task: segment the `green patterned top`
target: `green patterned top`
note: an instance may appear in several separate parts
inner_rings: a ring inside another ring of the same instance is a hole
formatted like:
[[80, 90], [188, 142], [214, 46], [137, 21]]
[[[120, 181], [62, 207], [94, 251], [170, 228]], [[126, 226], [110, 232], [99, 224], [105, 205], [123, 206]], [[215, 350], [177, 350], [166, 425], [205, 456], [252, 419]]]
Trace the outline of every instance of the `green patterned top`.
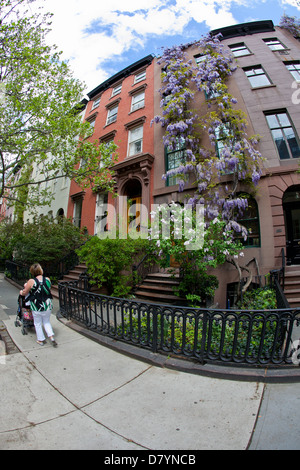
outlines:
[[43, 281], [39, 281], [36, 277], [34, 280], [34, 284], [30, 292], [29, 296], [30, 306], [32, 311], [41, 311], [52, 310], [53, 308], [51, 289], [51, 281], [47, 278], [43, 277]]

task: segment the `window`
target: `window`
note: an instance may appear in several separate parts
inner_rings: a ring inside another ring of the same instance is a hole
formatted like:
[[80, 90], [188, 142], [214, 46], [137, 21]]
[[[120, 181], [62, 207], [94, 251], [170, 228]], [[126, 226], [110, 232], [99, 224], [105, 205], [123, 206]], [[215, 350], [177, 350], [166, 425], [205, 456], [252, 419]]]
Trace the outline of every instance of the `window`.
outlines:
[[194, 56], [196, 64], [198, 65], [205, 61], [207, 56], [206, 54], [200, 54], [196, 56]]
[[216, 152], [218, 157], [221, 158], [222, 156], [222, 151], [226, 145], [226, 141], [229, 137], [230, 136], [230, 132], [229, 125], [225, 123], [216, 128], [215, 130], [216, 140]]
[[288, 69], [296, 81], [300, 82], [300, 61], [296, 61], [298, 62], [288, 63], [284, 64], [286, 65], [287, 71]]
[[240, 241], [245, 247], [260, 247], [260, 231], [259, 216], [258, 207], [257, 203], [255, 199], [249, 195], [242, 195], [247, 196], [248, 202], [248, 206], [242, 215], [237, 217], [237, 222], [241, 225], [247, 229], [248, 235], [247, 240], [244, 239], [241, 233], [235, 232], [235, 239]]
[[118, 108], [118, 104], [108, 109], [107, 121], [106, 124], [108, 125], [116, 121], [117, 119]]
[[[107, 150], [108, 148], [109, 150], [110, 145], [114, 143], [114, 139], [113, 138], [110, 140], [104, 141], [102, 142]], [[104, 168], [104, 161], [103, 163], [101, 159], [100, 161], [100, 169]], [[113, 154], [111, 153], [110, 157], [110, 161], [112, 161]]]
[[[175, 150], [169, 147], [165, 147], [166, 169], [166, 171], [172, 170], [180, 167], [180, 166], [185, 164], [186, 160], [186, 153], [185, 151], [186, 147], [184, 139], [180, 139], [177, 144]], [[180, 178], [176, 175], [172, 176], [168, 176], [167, 181], [167, 186], [177, 185]]]
[[100, 101], [101, 97], [99, 97], [93, 101], [92, 110], [99, 106]]
[[136, 74], [135, 77], [134, 83], [137, 83], [141, 81], [146, 79], [146, 70], [143, 70], [143, 71]]
[[93, 118], [95, 119], [87, 120], [87, 121], [90, 125], [93, 130], [95, 126], [95, 120], [97, 119]]
[[117, 85], [113, 88], [112, 92], [112, 96], [114, 96], [120, 93], [121, 93], [122, 87], [122, 83]]
[[143, 91], [136, 94], [132, 96], [131, 111], [134, 111], [144, 107], [145, 103], [145, 92], [143, 89]]
[[207, 92], [208, 91], [203, 92], [205, 93], [205, 97], [207, 100], [211, 100], [220, 96], [221, 96], [219, 91], [216, 88], [216, 84], [213, 84], [213, 85], [209, 91]]
[[239, 43], [231, 45], [229, 47], [231, 50], [232, 54], [236, 57], [240, 57], [248, 55], [252, 54], [251, 53], [250, 51], [244, 43]]
[[276, 38], [271, 38], [267, 39], [263, 39], [263, 40], [272, 51], [274, 51], [286, 49], [286, 47]]
[[73, 224], [75, 225], [75, 226], [80, 228], [81, 226], [81, 220], [83, 199], [79, 198], [74, 201]]
[[271, 82], [263, 69], [260, 65], [252, 67], [248, 67], [243, 69], [250, 82], [251, 86], [254, 88], [258, 87], [267, 86], [271, 84]]
[[272, 135], [278, 151], [280, 159], [299, 158], [300, 156], [299, 140], [295, 133], [291, 122], [286, 112], [284, 111], [277, 111], [279, 112], [265, 113], [267, 122], [271, 131]]
[[142, 152], [143, 136], [143, 126], [139, 126], [129, 130], [128, 149], [128, 156], [132, 156]]
[[108, 193], [98, 193], [96, 198], [95, 219], [95, 234], [99, 234], [103, 232], [107, 232], [108, 230], [107, 215], [108, 217]]

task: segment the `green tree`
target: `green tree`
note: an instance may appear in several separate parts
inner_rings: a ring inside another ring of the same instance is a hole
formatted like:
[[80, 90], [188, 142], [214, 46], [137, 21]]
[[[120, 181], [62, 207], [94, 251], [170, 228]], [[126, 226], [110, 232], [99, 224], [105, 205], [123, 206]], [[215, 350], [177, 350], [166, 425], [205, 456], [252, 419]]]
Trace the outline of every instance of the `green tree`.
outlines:
[[48, 216], [44, 216], [23, 225], [19, 222], [10, 223], [10, 221], [3, 220], [0, 225], [0, 257], [9, 259], [13, 256], [14, 260], [24, 264], [29, 265], [35, 262], [40, 262], [43, 266], [48, 265], [54, 262], [58, 262], [65, 256], [77, 248], [89, 238], [83, 231], [73, 225], [71, 219], [63, 219], [59, 218], [55, 220]]
[[[23, 205], [41, 205], [49, 203], [52, 195], [47, 191], [39, 192], [40, 183], [60, 177], [68, 176], [84, 187], [90, 185], [100, 186], [107, 190], [112, 190], [112, 181], [109, 169], [116, 146], [100, 145], [98, 141], [91, 141], [92, 131], [90, 123], [82, 122], [81, 112], [83, 104], [83, 84], [73, 77], [68, 64], [61, 59], [61, 54], [56, 47], [47, 45], [46, 40], [50, 25], [51, 15], [31, 14], [25, 11], [25, 6], [35, 0], [0, 0], [0, 196], [13, 203], [17, 201]], [[37, 164], [40, 176], [38, 181], [34, 178], [30, 168]], [[19, 191], [25, 185], [29, 190]]]

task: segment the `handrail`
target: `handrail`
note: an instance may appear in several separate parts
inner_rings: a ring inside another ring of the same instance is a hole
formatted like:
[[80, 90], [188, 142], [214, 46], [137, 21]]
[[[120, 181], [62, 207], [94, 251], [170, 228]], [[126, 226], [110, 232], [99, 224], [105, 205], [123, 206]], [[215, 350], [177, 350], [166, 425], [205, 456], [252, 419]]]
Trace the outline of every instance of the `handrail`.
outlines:
[[[147, 252], [139, 262], [140, 263], [132, 265], [132, 275], [133, 289], [132, 287], [133, 293], [137, 288], [151, 271], [155, 265], [155, 262], [151, 263], [149, 259], [149, 252], [148, 254]], [[147, 266], [146, 267], [146, 262], [149, 260], [149, 265]]]

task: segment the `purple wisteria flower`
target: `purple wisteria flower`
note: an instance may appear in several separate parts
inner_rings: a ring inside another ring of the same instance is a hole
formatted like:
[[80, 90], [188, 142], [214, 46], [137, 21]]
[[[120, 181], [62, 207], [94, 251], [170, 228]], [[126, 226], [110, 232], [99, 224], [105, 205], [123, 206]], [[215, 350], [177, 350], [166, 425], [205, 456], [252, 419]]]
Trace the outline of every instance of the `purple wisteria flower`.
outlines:
[[[249, 140], [246, 133], [247, 125], [243, 112], [232, 107], [238, 102], [228, 91], [226, 80], [236, 69], [235, 60], [231, 53], [226, 51], [218, 36], [212, 37], [208, 34], [192, 45], [183, 45], [165, 48], [158, 63], [163, 66], [161, 96], [161, 116], [155, 116], [153, 122], [158, 123], [165, 129], [163, 143], [169, 150], [183, 152], [178, 167], [168, 171], [162, 178], [177, 177], [178, 190], [183, 191], [188, 180], [187, 174], [193, 172], [196, 180], [195, 184], [196, 190], [195, 194], [191, 199], [194, 205], [197, 200], [205, 202], [207, 219], [212, 220], [220, 218], [228, 222], [228, 229], [233, 230], [235, 218], [247, 209], [247, 199], [235, 196], [240, 182], [251, 181], [256, 186], [261, 176], [262, 157], [255, 147], [258, 142], [257, 136]], [[196, 92], [205, 93], [209, 112], [203, 117], [199, 117], [192, 108]], [[197, 65], [187, 58], [186, 51], [188, 47], [197, 48], [203, 59]], [[208, 135], [211, 146], [209, 150], [202, 145], [202, 137], [204, 132]], [[225, 176], [231, 178], [219, 191], [220, 181]]]

